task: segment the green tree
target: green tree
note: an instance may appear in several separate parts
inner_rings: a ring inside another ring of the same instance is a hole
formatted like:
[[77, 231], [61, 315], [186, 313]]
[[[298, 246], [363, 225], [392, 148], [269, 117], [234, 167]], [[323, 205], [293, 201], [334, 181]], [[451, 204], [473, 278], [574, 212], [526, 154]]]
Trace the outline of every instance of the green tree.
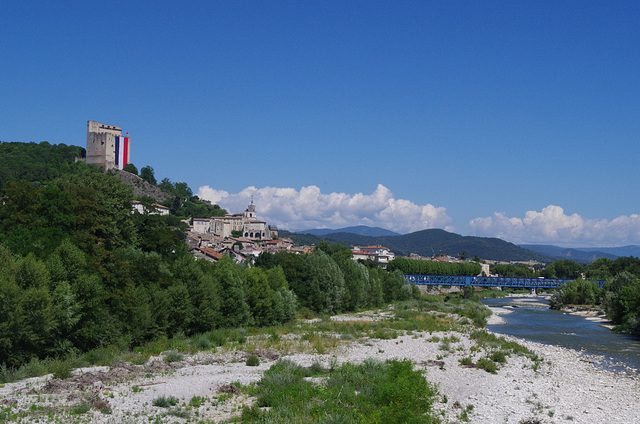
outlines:
[[471, 299], [476, 298], [475, 291], [475, 289], [470, 285], [468, 284], [464, 286], [463, 293], [463, 298], [466, 299]]
[[140, 169], [140, 177], [145, 181], [153, 185], [157, 185], [157, 182], [155, 176], [153, 167], [149, 166], [146, 166]]
[[217, 262], [214, 269], [217, 280], [220, 287], [220, 298], [221, 326], [226, 327], [238, 327], [247, 325], [251, 318], [249, 305], [247, 303], [241, 271], [240, 267], [230, 258], [225, 256]]
[[260, 326], [265, 326], [274, 325], [277, 321], [275, 302], [276, 304], [275, 294], [269, 284], [267, 274], [263, 269], [255, 267], [245, 270], [245, 290], [247, 297], [247, 302], [251, 310], [252, 319], [254, 324]]
[[[622, 272], [605, 284], [605, 293], [602, 304], [608, 318], [614, 323], [619, 325], [624, 323], [625, 317], [629, 312], [627, 308], [628, 300], [625, 304], [621, 298], [624, 290], [628, 287], [638, 284], [638, 279], [628, 272]], [[634, 291], [627, 291], [627, 298], [629, 293]]]
[[546, 278], [550, 278], [567, 279], [571, 280], [579, 278], [584, 270], [583, 266], [574, 261], [568, 260], [557, 260], [547, 265], [545, 269], [540, 272], [540, 275]]
[[340, 258], [335, 261], [339, 266], [344, 276], [345, 288], [343, 299], [343, 310], [352, 311], [368, 306], [367, 294], [370, 290], [369, 273], [365, 266], [352, 260], [351, 258]]
[[308, 261], [309, 270], [308, 291], [309, 295], [306, 299], [306, 306], [317, 312], [331, 314], [339, 311], [342, 304], [345, 289], [344, 278], [340, 269], [330, 256], [321, 250], [317, 250], [309, 256]]
[[587, 266], [586, 276], [589, 278], [600, 279], [608, 279], [612, 278], [612, 270], [614, 262], [611, 258], [599, 258], [594, 261]]
[[523, 264], [516, 265], [512, 264], [499, 264], [491, 267], [491, 272], [508, 278], [533, 278], [537, 274], [527, 266]]
[[54, 183], [59, 189], [69, 192], [72, 199], [71, 210], [75, 217], [75, 223], [72, 234], [76, 244], [84, 251], [100, 256], [116, 247], [134, 245], [138, 238], [132, 212], [133, 189], [111, 175], [95, 172], [86, 172], [58, 180]]
[[384, 301], [388, 303], [398, 300], [405, 300], [411, 298], [411, 294], [409, 291], [402, 289], [408, 284], [403, 274], [399, 269], [392, 272], [387, 272], [381, 271], [382, 277], [382, 285]]
[[131, 173], [135, 175], [138, 175], [138, 169], [132, 163], [128, 163], [123, 166], [123, 170], [127, 172]]
[[269, 286], [274, 292], [274, 313], [276, 321], [280, 323], [284, 323], [294, 320], [296, 316], [298, 304], [297, 297], [293, 291], [288, 289], [288, 284], [283, 269], [279, 265], [266, 270], [267, 279]]

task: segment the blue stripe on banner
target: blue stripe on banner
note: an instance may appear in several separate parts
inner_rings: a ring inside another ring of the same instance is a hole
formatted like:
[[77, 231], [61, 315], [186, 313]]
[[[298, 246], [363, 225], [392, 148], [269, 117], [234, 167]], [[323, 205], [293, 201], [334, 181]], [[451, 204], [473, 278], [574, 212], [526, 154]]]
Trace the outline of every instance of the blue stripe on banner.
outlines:
[[115, 138], [115, 164], [118, 165], [119, 165], [119, 157], [120, 145], [120, 141], [121, 137], [117, 136]]

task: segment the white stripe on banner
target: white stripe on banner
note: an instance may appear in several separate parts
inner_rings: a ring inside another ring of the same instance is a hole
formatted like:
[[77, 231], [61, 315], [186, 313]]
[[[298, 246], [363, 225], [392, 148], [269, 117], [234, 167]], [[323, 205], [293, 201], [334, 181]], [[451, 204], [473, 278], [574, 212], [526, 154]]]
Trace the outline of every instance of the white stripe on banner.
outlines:
[[125, 149], [124, 142], [124, 137], [120, 136], [119, 138], [118, 136], [118, 148], [119, 146], [118, 153], [118, 160], [117, 165], [118, 163], [118, 169], [122, 170], [124, 165], [124, 147]]

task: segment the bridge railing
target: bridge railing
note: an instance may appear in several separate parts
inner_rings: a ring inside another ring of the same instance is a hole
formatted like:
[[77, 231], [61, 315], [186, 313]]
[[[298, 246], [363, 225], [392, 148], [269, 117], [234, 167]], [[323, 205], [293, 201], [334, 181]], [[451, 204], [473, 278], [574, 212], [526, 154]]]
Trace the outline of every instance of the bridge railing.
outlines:
[[[535, 288], [556, 288], [572, 280], [566, 279], [521, 278], [505, 277], [469, 276], [424, 275], [406, 274], [404, 276], [410, 284], [427, 285], [458, 286], [467, 286], [465, 285], [488, 287], [503, 287], [526, 288], [530, 289]], [[605, 280], [596, 280], [600, 288], [604, 287]]]

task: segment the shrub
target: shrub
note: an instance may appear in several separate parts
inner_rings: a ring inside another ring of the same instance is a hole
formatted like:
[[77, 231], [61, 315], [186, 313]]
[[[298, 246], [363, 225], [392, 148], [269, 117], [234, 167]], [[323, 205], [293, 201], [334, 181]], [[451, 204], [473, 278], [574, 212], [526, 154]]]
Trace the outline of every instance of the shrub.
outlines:
[[498, 369], [498, 368], [495, 362], [488, 358], [481, 358], [477, 363], [477, 368], [482, 369], [483, 369], [487, 372], [494, 374], [496, 374]]
[[165, 355], [164, 360], [166, 362], [170, 362], [168, 363], [182, 361], [184, 358], [182, 353], [175, 351], [170, 351]]
[[49, 367], [51, 372], [53, 373], [54, 378], [60, 379], [62, 380], [71, 377], [72, 373], [72, 366], [68, 362], [60, 360], [54, 360]]
[[490, 357], [491, 360], [497, 363], [505, 363], [506, 361], [506, 356], [504, 351], [496, 351], [492, 353]]
[[309, 371], [314, 375], [320, 374], [324, 374], [326, 371], [322, 365], [322, 364], [316, 361], [309, 367]]
[[260, 365], [260, 361], [258, 356], [256, 355], [251, 355], [247, 358], [246, 363], [246, 365], [249, 366], [258, 366]]
[[472, 358], [468, 357], [464, 357], [466, 358], [462, 358], [459, 360], [459, 364], [465, 366], [472, 365], [473, 363]]

